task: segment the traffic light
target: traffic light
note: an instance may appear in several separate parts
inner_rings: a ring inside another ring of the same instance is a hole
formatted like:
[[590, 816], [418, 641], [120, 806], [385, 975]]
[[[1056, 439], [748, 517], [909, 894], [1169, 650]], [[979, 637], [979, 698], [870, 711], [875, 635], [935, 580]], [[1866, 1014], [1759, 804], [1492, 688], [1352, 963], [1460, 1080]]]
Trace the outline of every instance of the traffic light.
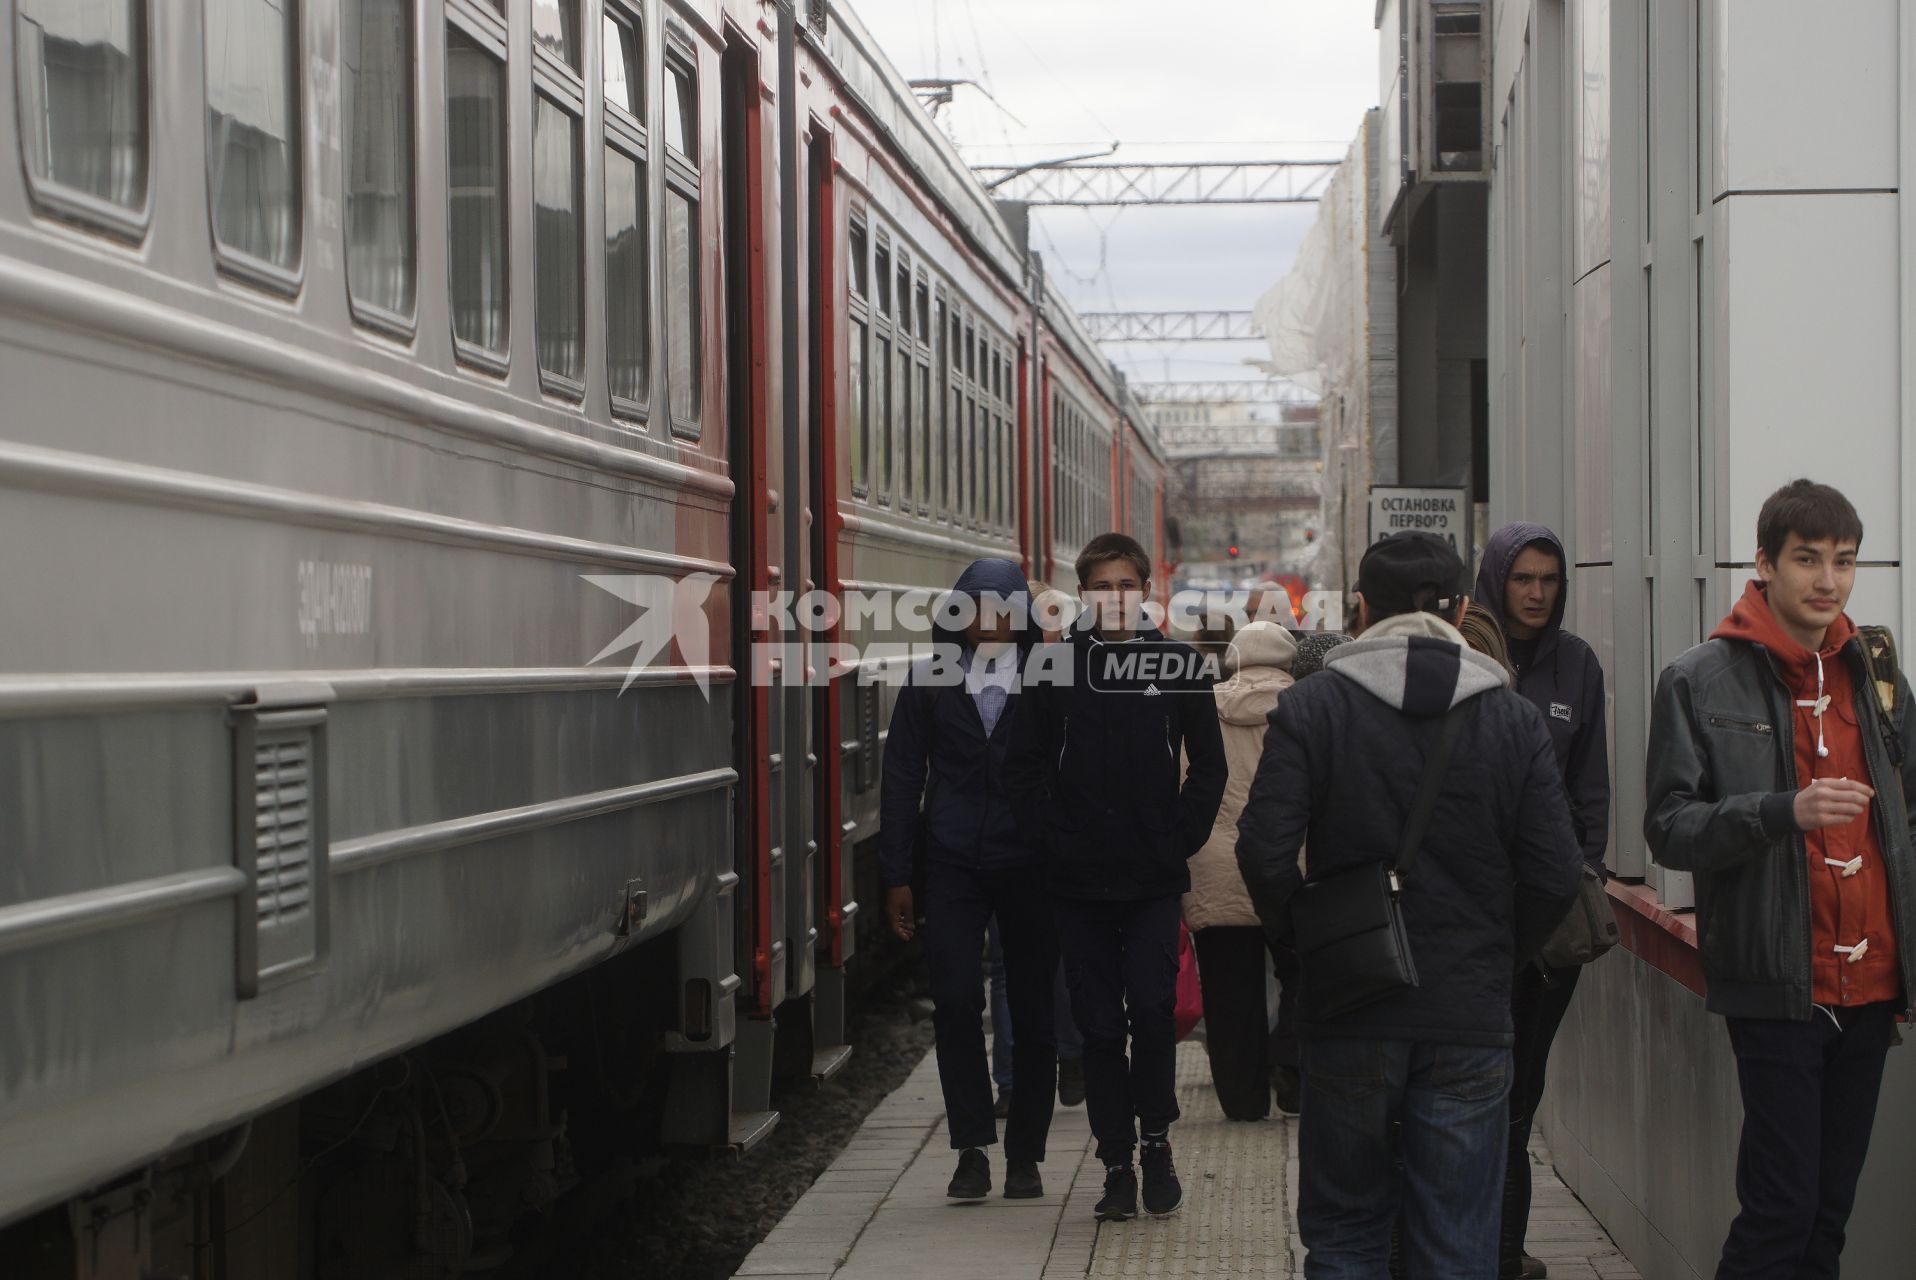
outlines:
[[1240, 550], [1238, 546], [1233, 545], [1228, 548], [1228, 557], [1234, 560], [1240, 557]]

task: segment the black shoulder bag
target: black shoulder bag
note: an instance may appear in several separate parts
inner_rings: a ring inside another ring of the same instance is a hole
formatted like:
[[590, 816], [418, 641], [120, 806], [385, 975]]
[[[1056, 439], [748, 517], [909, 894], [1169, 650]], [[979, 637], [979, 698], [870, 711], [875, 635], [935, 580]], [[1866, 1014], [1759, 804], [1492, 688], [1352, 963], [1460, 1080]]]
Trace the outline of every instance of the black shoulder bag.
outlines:
[[1304, 884], [1292, 901], [1291, 912], [1301, 973], [1300, 1018], [1313, 1023], [1335, 1018], [1419, 985], [1402, 916], [1400, 894], [1422, 843], [1456, 741], [1475, 699], [1449, 710], [1428, 759], [1394, 862], [1373, 861]]

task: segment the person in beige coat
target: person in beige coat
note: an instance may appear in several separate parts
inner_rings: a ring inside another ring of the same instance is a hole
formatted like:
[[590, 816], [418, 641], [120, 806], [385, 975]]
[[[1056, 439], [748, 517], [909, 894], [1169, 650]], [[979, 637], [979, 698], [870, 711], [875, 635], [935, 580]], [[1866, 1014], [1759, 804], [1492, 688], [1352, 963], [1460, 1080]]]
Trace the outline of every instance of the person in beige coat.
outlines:
[[[1192, 935], [1197, 955], [1211, 1073], [1224, 1114], [1232, 1120], [1259, 1121], [1269, 1115], [1274, 1090], [1279, 1111], [1294, 1116], [1298, 1108], [1298, 1050], [1294, 1026], [1295, 958], [1289, 951], [1270, 950], [1236, 860], [1237, 824], [1258, 768], [1268, 719], [1282, 692], [1294, 682], [1290, 670], [1297, 646], [1290, 633], [1272, 621], [1255, 621], [1233, 632], [1200, 632], [1200, 649], [1218, 648], [1226, 678], [1214, 690], [1230, 774], [1209, 841], [1188, 861], [1192, 889], [1183, 896], [1183, 918]], [[1264, 975], [1267, 953], [1281, 985], [1277, 1027], [1269, 1027]]]

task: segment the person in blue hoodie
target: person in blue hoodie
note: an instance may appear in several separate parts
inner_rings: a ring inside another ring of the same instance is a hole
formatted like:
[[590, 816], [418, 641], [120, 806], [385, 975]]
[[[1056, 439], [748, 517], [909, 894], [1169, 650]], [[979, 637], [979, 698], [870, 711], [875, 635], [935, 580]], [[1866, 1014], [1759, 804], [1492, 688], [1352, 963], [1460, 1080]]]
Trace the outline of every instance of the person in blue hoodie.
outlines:
[[[1587, 865], [1599, 876], [1604, 875], [1610, 808], [1604, 673], [1591, 646], [1562, 627], [1568, 599], [1568, 561], [1561, 540], [1543, 524], [1513, 523], [1496, 530], [1487, 542], [1474, 592], [1474, 602], [1494, 615], [1504, 630], [1516, 691], [1542, 711], [1569, 801], [1573, 828]], [[1551, 1043], [1567, 1011], [1580, 971], [1578, 967], [1551, 968], [1537, 961], [1518, 974], [1512, 990], [1515, 1039], [1500, 1264], [1500, 1280], [1546, 1277], [1546, 1265], [1523, 1251], [1531, 1200], [1530, 1171], [1526, 1151], [1535, 1114], [1542, 1096]]]
[[[990, 557], [970, 564], [937, 610], [934, 656], [915, 662], [895, 704], [885, 750], [881, 787], [880, 875], [886, 891], [886, 920], [898, 938], [911, 940], [918, 906], [925, 915], [925, 949], [934, 1005], [935, 1046], [951, 1145], [961, 1156], [947, 1192], [953, 1200], [983, 1200], [993, 1185], [984, 1148], [998, 1141], [991, 1078], [982, 1029], [984, 998], [981, 968], [987, 925], [994, 918], [1004, 961], [1011, 1018], [1014, 1091], [1005, 1130], [1005, 1198], [1042, 1197], [1041, 1175], [1056, 1083], [1053, 983], [1060, 957], [1044, 867], [1038, 847], [1019, 822], [1002, 781], [1006, 752], [1020, 704], [1019, 675], [1041, 634], [1031, 619], [1026, 580], [1016, 563]], [[925, 858], [924, 904], [913, 901], [914, 852], [921, 839]]]

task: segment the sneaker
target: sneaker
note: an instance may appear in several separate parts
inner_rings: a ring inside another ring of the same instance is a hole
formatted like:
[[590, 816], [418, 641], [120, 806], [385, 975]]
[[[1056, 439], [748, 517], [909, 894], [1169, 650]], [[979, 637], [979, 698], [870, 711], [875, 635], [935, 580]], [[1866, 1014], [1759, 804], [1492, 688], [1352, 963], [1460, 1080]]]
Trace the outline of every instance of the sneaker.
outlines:
[[1301, 1113], [1301, 1079], [1298, 1068], [1280, 1065], [1272, 1067], [1271, 1078], [1276, 1109], [1284, 1115], [1294, 1117]]
[[1176, 1212], [1182, 1205], [1182, 1188], [1173, 1163], [1171, 1146], [1167, 1138], [1144, 1140], [1141, 1145], [1141, 1162], [1143, 1174], [1143, 1200], [1145, 1212], [1155, 1217], [1162, 1217]]
[[1011, 1114], [1013, 1098], [1012, 1090], [1008, 1087], [999, 1091], [994, 1111], [995, 1117], [999, 1119], [1008, 1119]]
[[1106, 1165], [1104, 1194], [1095, 1207], [1094, 1214], [1097, 1221], [1123, 1221], [1136, 1218], [1138, 1210], [1138, 1178], [1132, 1167], [1127, 1163], [1123, 1165]]
[[1020, 1199], [1041, 1198], [1044, 1194], [1043, 1182], [1037, 1164], [1030, 1161], [1008, 1161], [1006, 1169], [1006, 1179], [1003, 1197], [1007, 1199]]
[[965, 1201], [983, 1200], [988, 1196], [992, 1186], [988, 1161], [983, 1150], [978, 1148], [966, 1148], [961, 1153], [957, 1169], [948, 1185], [947, 1194], [950, 1199]]
[[1082, 1105], [1086, 1099], [1082, 1058], [1060, 1058], [1058, 1064], [1058, 1104], [1068, 1108]]

